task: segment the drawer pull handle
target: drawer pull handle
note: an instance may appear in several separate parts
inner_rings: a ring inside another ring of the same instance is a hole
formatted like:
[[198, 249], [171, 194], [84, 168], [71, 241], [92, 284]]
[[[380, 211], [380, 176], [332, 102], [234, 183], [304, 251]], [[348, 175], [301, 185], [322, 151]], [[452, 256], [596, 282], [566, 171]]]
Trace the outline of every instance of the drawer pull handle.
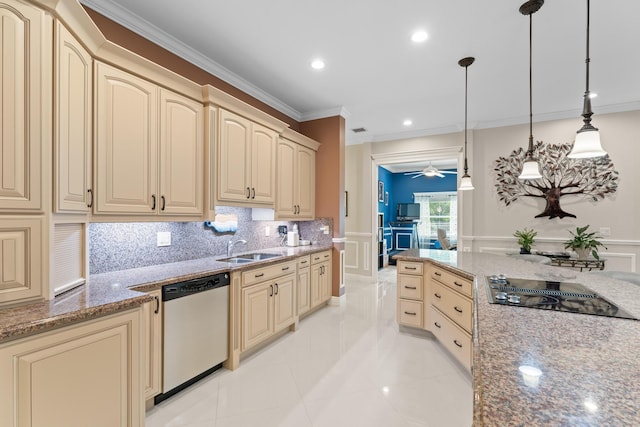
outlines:
[[416, 290], [417, 288], [418, 287], [412, 286], [405, 286], [407, 285], [403, 286], [407, 289]]
[[418, 270], [416, 269], [418, 268], [414, 267], [405, 266], [404, 269], [407, 270]]
[[441, 328], [441, 326], [442, 325], [438, 324], [438, 322], [434, 322], [434, 324], [437, 328]]
[[290, 269], [290, 267], [288, 266], [286, 267], [284, 267], [280, 270], [285, 271], [286, 271]]
[[264, 276], [264, 273], [259, 273], [261, 274], [257, 274], [256, 273], [255, 278], [259, 278]]
[[327, 254], [323, 256], [325, 257], [323, 258], [327, 258], [331, 255]]
[[440, 273], [436, 271], [435, 273], [434, 271], [434, 275], [438, 276], [439, 278], [441, 275], [441, 273]]
[[455, 306], [454, 309], [456, 311], [460, 313], [464, 313], [463, 312], [459, 307]]
[[302, 261], [299, 263], [304, 264], [305, 264], [309, 261], [304, 260], [306, 261]]
[[403, 312], [407, 315], [411, 315], [413, 316], [418, 315], [414, 312], [409, 312], [405, 311]]
[[459, 341], [455, 340], [454, 341], [453, 340], [454, 344], [460, 348], [461, 348], [464, 346], [461, 344], [457, 342]]
[[454, 281], [454, 283], [456, 286], [463, 287], [463, 284], [459, 283], [456, 281]]
[[441, 299], [441, 295], [437, 294], [439, 293], [434, 293], [434, 296], [439, 299]]

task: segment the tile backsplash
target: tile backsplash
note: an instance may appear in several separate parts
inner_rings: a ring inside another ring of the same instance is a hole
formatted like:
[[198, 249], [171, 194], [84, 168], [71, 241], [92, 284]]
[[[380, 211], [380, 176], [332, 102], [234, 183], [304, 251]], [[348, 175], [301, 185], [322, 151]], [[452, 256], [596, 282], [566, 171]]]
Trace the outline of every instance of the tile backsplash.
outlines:
[[[288, 230], [292, 230], [294, 222], [284, 221], [253, 221], [251, 208], [218, 207], [216, 211], [222, 214], [236, 214], [238, 218], [238, 228], [236, 233], [227, 232], [220, 233], [204, 225], [204, 221], [194, 222], [155, 222], [133, 223], [91, 223], [88, 228], [90, 259], [90, 273], [95, 274], [208, 257], [225, 255], [228, 240], [247, 239], [248, 245], [237, 245], [234, 252], [241, 252], [279, 246], [287, 243], [278, 236], [277, 225], [287, 225]], [[313, 221], [297, 221], [301, 238], [322, 244], [330, 244], [332, 240], [332, 219], [318, 219]], [[171, 245], [162, 247], [157, 246], [157, 232], [171, 232]], [[329, 234], [325, 236], [320, 229], [324, 226], [329, 226]], [[270, 236], [265, 236], [265, 227], [270, 227]]]

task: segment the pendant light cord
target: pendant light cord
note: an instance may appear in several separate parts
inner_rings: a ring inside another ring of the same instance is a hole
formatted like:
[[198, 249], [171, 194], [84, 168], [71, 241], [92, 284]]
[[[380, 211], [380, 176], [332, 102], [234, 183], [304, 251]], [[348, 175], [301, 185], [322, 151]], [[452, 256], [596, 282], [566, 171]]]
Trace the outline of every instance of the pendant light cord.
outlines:
[[467, 81], [468, 77], [467, 78], [468, 72], [468, 66], [465, 66], [465, 123], [464, 150], [464, 174], [467, 175], [468, 168], [467, 161], [467, 97], [468, 85]]
[[590, 0], [587, 0], [587, 17], [586, 40], [586, 57], [585, 61], [586, 65], [586, 90], [585, 95], [589, 97], [589, 67], [590, 63], [589, 48], [590, 44], [589, 40], [590, 28]]
[[528, 154], [533, 152], [533, 146], [532, 123], [532, 17], [533, 13], [529, 13], [530, 20], [529, 43], [529, 84], [530, 112], [529, 116], [530, 120], [530, 132], [528, 150]]

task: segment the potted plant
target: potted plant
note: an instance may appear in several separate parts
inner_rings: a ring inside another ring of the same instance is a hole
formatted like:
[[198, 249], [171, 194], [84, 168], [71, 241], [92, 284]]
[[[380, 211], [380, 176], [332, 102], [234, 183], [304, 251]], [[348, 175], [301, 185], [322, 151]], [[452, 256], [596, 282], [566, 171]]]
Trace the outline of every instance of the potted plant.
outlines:
[[534, 239], [537, 234], [537, 232], [532, 229], [525, 228], [522, 230], [518, 230], [512, 235], [518, 238], [518, 243], [521, 247], [520, 254], [530, 254], [532, 244], [534, 243]]
[[599, 260], [598, 249], [600, 247], [607, 249], [598, 239], [599, 237], [596, 232], [587, 232], [589, 225], [582, 227], [577, 227], [575, 233], [569, 229], [569, 232], [573, 238], [563, 243], [565, 249], [570, 248], [578, 254], [578, 259], [587, 259], [590, 253], [596, 260]]

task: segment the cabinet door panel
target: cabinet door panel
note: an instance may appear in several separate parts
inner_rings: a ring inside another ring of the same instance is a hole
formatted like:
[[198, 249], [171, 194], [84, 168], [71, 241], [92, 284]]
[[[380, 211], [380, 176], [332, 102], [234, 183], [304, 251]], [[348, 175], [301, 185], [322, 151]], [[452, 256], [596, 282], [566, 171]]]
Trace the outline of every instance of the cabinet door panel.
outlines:
[[145, 369], [145, 400], [149, 399], [161, 392], [162, 358], [162, 302], [162, 290], [156, 290], [148, 293], [154, 296], [154, 301], [144, 304], [143, 311], [146, 324], [143, 330], [144, 347], [146, 351]]
[[2, 303], [33, 299], [43, 296], [41, 264], [42, 260], [41, 251], [43, 244], [42, 239], [43, 219], [0, 219], [0, 306]]
[[276, 133], [267, 128], [253, 123], [251, 154], [251, 182], [252, 191], [251, 198], [252, 202], [271, 204], [275, 203], [275, 185], [277, 138]]
[[202, 215], [203, 186], [203, 130], [203, 105], [166, 90], [161, 90], [161, 118], [160, 159], [161, 169], [160, 173], [161, 213], [174, 214]]
[[88, 191], [91, 187], [92, 107], [92, 58], [61, 23], [57, 22], [56, 31], [57, 35], [56, 44], [57, 71], [55, 88], [56, 98], [56, 115], [57, 131], [55, 137], [55, 175], [56, 179], [55, 192], [55, 211], [88, 212], [92, 197]]
[[316, 264], [311, 266], [310, 271], [311, 280], [310, 285], [310, 304], [311, 308], [318, 306], [322, 301], [322, 264]]
[[297, 290], [298, 312], [298, 316], [306, 312], [310, 309], [310, 271], [308, 267], [307, 268], [303, 268], [298, 271], [298, 285]]
[[14, 1], [10, 7], [0, 7], [0, 54], [0, 93], [1, 97], [0, 114], [0, 210], [14, 211], [18, 210], [35, 211], [42, 210], [42, 141], [48, 141], [50, 137], [51, 112], [47, 92], [50, 88], [51, 76], [51, 48], [42, 43], [44, 34], [51, 30], [49, 19], [42, 10]]
[[315, 152], [305, 147], [299, 146], [297, 151], [296, 172], [296, 196], [298, 208], [298, 216], [302, 219], [313, 219], [315, 216]]
[[156, 196], [156, 209], [159, 204], [158, 195], [156, 191], [157, 163], [157, 87], [149, 82], [102, 63], [97, 63], [96, 134], [97, 157], [96, 155], [97, 175], [96, 213], [135, 213], [148, 214], [153, 212], [152, 196]]
[[295, 190], [296, 186], [295, 171], [296, 149], [296, 144], [285, 139], [281, 139], [278, 144], [277, 163], [277, 182], [276, 209], [278, 218], [291, 218], [295, 217]]
[[220, 109], [219, 122], [220, 134], [218, 148], [218, 198], [222, 200], [239, 201], [246, 201], [250, 195], [248, 188], [250, 184], [250, 169], [248, 163], [251, 141], [250, 136], [251, 122], [226, 110]]
[[295, 275], [291, 274], [280, 278], [275, 281], [274, 310], [274, 330], [276, 332], [294, 323], [296, 310], [296, 296]]
[[267, 338], [273, 334], [273, 301], [272, 301], [274, 290], [272, 281], [263, 284], [247, 287], [242, 289], [242, 303], [243, 311], [242, 316], [243, 320], [242, 325], [242, 349], [243, 351], [260, 342]]

